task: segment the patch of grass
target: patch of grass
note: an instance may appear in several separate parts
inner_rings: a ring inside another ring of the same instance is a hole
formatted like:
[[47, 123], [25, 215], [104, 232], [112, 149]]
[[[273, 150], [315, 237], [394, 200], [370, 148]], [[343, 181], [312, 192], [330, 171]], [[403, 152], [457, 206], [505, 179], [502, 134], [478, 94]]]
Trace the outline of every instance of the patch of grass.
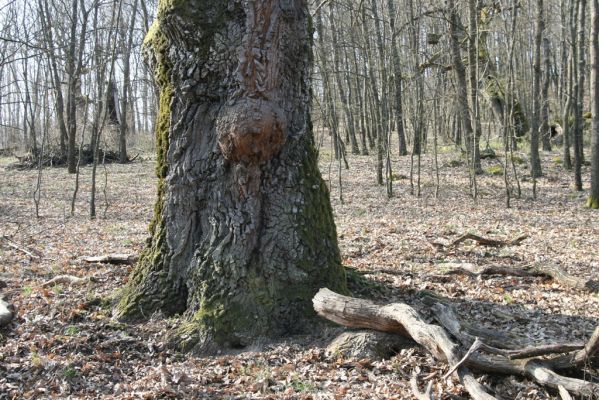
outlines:
[[526, 160], [522, 157], [514, 154], [508, 157], [514, 164], [519, 165], [525, 164]]
[[321, 147], [318, 152], [318, 157], [320, 158], [324, 158], [328, 159], [332, 157], [332, 150], [328, 148]]
[[58, 274], [61, 270], [60, 265], [57, 263], [55, 262], [51, 264], [51, 270], [54, 274]]
[[355, 211], [355, 215], [361, 217], [365, 215], [367, 214], [365, 213], [367, 213], [365, 209], [360, 208]]
[[65, 335], [69, 336], [73, 336], [77, 334], [78, 332], [78, 328], [75, 326], [68, 326], [65, 331]]
[[22, 287], [22, 295], [27, 297], [32, 295], [33, 291], [33, 287], [29, 285]]
[[486, 172], [492, 175], [503, 175], [503, 171], [504, 171], [503, 167], [500, 165], [494, 165], [496, 166], [492, 166], [488, 167]]
[[124, 241], [122, 242], [125, 247], [131, 247], [133, 245], [133, 241], [129, 239], [124, 239], [126, 240], [122, 240]]
[[503, 302], [506, 304], [510, 304], [514, 302], [514, 301], [513, 297], [509, 294], [505, 294], [503, 297]]
[[464, 165], [464, 161], [460, 159], [452, 159], [445, 164], [445, 166], [453, 168], [462, 166]]
[[38, 352], [37, 351], [33, 351], [30, 356], [31, 358], [31, 363], [34, 367], [38, 367], [42, 366], [42, 362]]
[[563, 160], [562, 157], [558, 156], [552, 158], [552, 162], [556, 164], [557, 165], [559, 165], [563, 164]]
[[310, 392], [315, 390], [315, 385], [308, 381], [304, 381], [296, 378], [293, 378], [290, 383], [290, 386], [297, 392]]
[[56, 285], [54, 286], [53, 286], [52, 290], [54, 294], [59, 295], [62, 293], [63, 293], [63, 289], [62, 285]]
[[72, 366], [67, 366], [63, 371], [63, 373], [64, 377], [68, 379], [72, 379], [76, 377], [77, 375], [77, 370]]

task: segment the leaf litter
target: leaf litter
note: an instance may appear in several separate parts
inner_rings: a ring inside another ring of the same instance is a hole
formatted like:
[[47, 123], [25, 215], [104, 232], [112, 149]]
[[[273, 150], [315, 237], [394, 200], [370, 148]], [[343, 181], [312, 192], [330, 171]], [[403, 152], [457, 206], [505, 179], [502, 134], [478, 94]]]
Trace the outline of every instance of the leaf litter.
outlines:
[[[343, 329], [327, 326], [310, 336], [283, 339], [240, 352], [202, 358], [175, 352], [166, 345], [164, 335], [177, 321], [156, 316], [139, 325], [121, 324], [111, 319], [111, 298], [126, 281], [131, 266], [84, 263], [82, 257], [117, 253], [137, 255], [143, 249], [153, 206], [155, 185], [153, 161], [148, 160], [126, 165], [107, 165], [106, 198], [100, 193], [101, 218], [91, 222], [86, 216], [91, 168], [82, 168], [81, 187], [74, 217], [69, 216], [73, 179], [63, 169], [44, 169], [40, 219], [35, 219], [32, 199], [37, 172], [0, 170], [0, 235], [9, 238], [19, 249], [0, 239], [0, 291], [15, 308], [16, 320], [0, 331], [0, 399], [25, 398], [84, 398], [127, 399], [179, 398], [250, 399], [411, 399], [410, 380], [415, 373], [421, 385], [432, 381], [434, 393], [441, 399], [468, 398], [456, 378], [441, 379], [447, 370], [419, 347], [407, 347], [388, 360], [347, 359], [324, 351], [326, 346]], [[530, 183], [523, 182], [523, 198], [513, 200], [513, 208], [505, 209], [502, 176], [479, 176], [479, 198], [475, 201], [468, 196], [468, 174], [461, 168], [450, 168], [449, 155], [441, 154], [441, 184], [438, 200], [434, 196], [434, 181], [428, 165], [422, 177], [422, 196], [410, 195], [408, 157], [395, 160], [395, 197], [387, 199], [384, 187], [377, 186], [374, 159], [350, 155], [350, 171], [342, 170], [344, 204], [339, 201], [338, 173], [323, 153], [320, 165], [330, 190], [344, 264], [358, 272], [368, 284], [353, 285], [354, 292], [382, 303], [406, 300], [431, 321], [434, 317], [421, 300], [423, 293], [435, 293], [453, 301], [459, 316], [484, 328], [506, 333], [514, 342], [543, 344], [586, 340], [599, 321], [599, 294], [570, 288], [543, 277], [447, 275], [443, 263], [495, 264], [512, 267], [544, 262], [557, 264], [570, 275], [585, 279], [598, 279], [597, 242], [599, 223], [596, 212], [582, 207], [583, 197], [570, 190], [570, 175], [552, 162], [545, 162], [546, 176], [538, 181], [539, 199], [532, 200]], [[499, 399], [553, 399], [558, 395], [522, 378], [481, 375], [480, 380], [491, 388]], [[494, 248], [467, 241], [451, 248], [435, 246], [434, 242], [449, 243], [467, 232], [507, 242], [525, 234], [529, 237], [517, 246]], [[44, 287], [44, 283], [63, 275], [86, 279], [82, 284], [69, 284], [68, 280]], [[587, 379], [598, 379], [599, 372], [590, 368], [583, 371]], [[423, 166], [432, 163], [425, 156]]]

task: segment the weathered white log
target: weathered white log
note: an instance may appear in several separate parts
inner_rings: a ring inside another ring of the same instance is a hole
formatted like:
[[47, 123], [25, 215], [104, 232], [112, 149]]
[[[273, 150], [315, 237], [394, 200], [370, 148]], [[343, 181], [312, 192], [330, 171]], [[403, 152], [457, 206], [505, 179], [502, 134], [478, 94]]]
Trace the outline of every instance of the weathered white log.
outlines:
[[42, 287], [46, 287], [54, 285], [62, 284], [77, 285], [82, 285], [90, 282], [94, 280], [90, 277], [81, 278], [79, 277], [68, 275], [59, 275], [42, 284]]
[[561, 386], [559, 386], [558, 390], [561, 398], [563, 399], [561, 400], [573, 400], [571, 396], [567, 390]]
[[138, 255], [126, 254], [108, 254], [108, 255], [85, 257], [82, 257], [81, 260], [90, 263], [96, 263], [119, 264], [124, 264], [131, 265], [135, 263], [138, 259]]
[[[461, 353], [459, 347], [450, 338], [444, 329], [439, 326], [429, 324], [422, 320], [416, 311], [406, 304], [398, 303], [382, 306], [377, 305], [370, 301], [344, 296], [323, 288], [313, 298], [314, 309], [319, 315], [339, 324], [355, 328], [365, 328], [398, 333], [404, 336], [409, 337], [424, 347], [437, 359], [448, 363], [450, 367], [459, 363], [461, 359]], [[458, 368], [457, 373], [460, 380], [474, 399], [494, 399], [474, 377], [468, 369], [462, 366]]]

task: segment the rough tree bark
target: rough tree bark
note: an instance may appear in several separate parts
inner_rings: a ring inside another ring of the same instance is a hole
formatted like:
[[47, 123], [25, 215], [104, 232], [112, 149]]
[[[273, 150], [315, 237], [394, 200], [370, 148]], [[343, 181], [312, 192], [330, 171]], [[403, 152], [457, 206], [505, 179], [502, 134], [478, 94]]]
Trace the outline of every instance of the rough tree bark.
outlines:
[[534, 72], [533, 81], [533, 108], [532, 125], [530, 141], [530, 151], [531, 173], [532, 177], [538, 177], [542, 176], [542, 170], [539, 151], [539, 129], [541, 125], [540, 121], [541, 113], [541, 77], [542, 73], [541, 68], [541, 49], [542, 39], [545, 29], [544, 4], [544, 0], [537, 0], [537, 14], [535, 38], [534, 44], [535, 48], [534, 53], [534, 63], [533, 68]]
[[[452, 66], [456, 76], [457, 83], [456, 87], [458, 107], [458, 113], [463, 130], [466, 144], [467, 154], [471, 155], [474, 148], [473, 144], [474, 138], [473, 122], [471, 118], [468, 101], [468, 93], [466, 77], [466, 70], [462, 58], [460, 44], [460, 34], [463, 29], [459, 19], [458, 11], [454, 0], [449, 0], [447, 8], [449, 13], [448, 26], [449, 24], [450, 47]], [[469, 156], [470, 161], [475, 158]], [[474, 168], [478, 168], [475, 164]]]
[[588, 201], [588, 206], [595, 209], [599, 209], [599, 38], [599, 0], [591, 0], [592, 30], [590, 43], [591, 57], [590, 55], [591, 69], [591, 75], [590, 82], [592, 101], [592, 147], [591, 192]]
[[394, 78], [395, 100], [395, 115], [398, 138], [399, 154], [403, 156], [408, 154], [404, 125], [403, 107], [402, 100], [403, 96], [402, 93], [403, 77], [401, 73], [401, 66], [397, 40], [398, 32], [396, 32], [396, 14], [394, 2], [393, 0], [388, 0], [387, 2], [389, 18], [391, 41], [391, 49]]
[[224, 1], [160, 0], [157, 19], [145, 40], [160, 89], [160, 110], [157, 122], [158, 192], [148, 245], [122, 293], [115, 311], [115, 317], [130, 319], [145, 318], [157, 312], [167, 315], [182, 313], [184, 320], [173, 334], [182, 349], [208, 353], [222, 347], [243, 347], [263, 336], [275, 336], [301, 331], [314, 316], [310, 301], [319, 288], [327, 284], [345, 292], [345, 280], [340, 258], [328, 192], [318, 170], [309, 115], [310, 92], [311, 34], [306, 0]]

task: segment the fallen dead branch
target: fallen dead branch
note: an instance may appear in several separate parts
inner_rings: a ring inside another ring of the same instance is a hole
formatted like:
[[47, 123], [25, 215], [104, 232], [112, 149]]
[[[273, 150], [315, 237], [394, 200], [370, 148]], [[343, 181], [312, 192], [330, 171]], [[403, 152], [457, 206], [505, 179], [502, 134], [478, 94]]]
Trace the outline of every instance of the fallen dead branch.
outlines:
[[[467, 362], [468, 366], [486, 372], [527, 376], [540, 384], [556, 390], [561, 386], [568, 391], [579, 396], [590, 396], [599, 393], [599, 385], [578, 379], [563, 376], [553, 372], [557, 365], [550, 360], [531, 358], [512, 360], [505, 356], [499, 355], [495, 348], [483, 345], [486, 340], [496, 340], [497, 334], [491, 334], [481, 338], [472, 336], [463, 327], [451, 307], [438, 303], [432, 307], [437, 321], [465, 346], [469, 346], [476, 341], [482, 341], [481, 350], [489, 350], [494, 356], [485, 356], [478, 354], [473, 354]], [[562, 363], [563, 369], [571, 369], [577, 366], [572, 358], [570, 364]], [[513, 343], [506, 342], [505, 346], [513, 346]], [[585, 360], [591, 355], [587, 353]], [[523, 350], [513, 352], [517, 354]]]
[[82, 257], [81, 259], [82, 261], [90, 263], [122, 264], [131, 265], [138, 261], [138, 256], [129, 254], [109, 254], [107, 255], [98, 256]]
[[537, 263], [520, 267], [511, 267], [499, 265], [478, 265], [471, 263], [442, 263], [437, 265], [440, 271], [446, 274], [464, 274], [476, 277], [480, 276], [499, 275], [525, 277], [536, 277], [541, 276], [548, 277], [561, 284], [567, 287], [593, 292], [599, 291], [599, 281], [593, 280], [587, 280], [570, 275], [562, 268], [554, 264], [547, 264]]
[[505, 241], [487, 238], [474, 234], [470, 233], [466, 233], [458, 238], [451, 242], [450, 246], [456, 246], [461, 243], [467, 240], [474, 240], [480, 245], [488, 246], [493, 247], [514, 246], [519, 245], [523, 241], [529, 237], [529, 236], [525, 234], [518, 237], [514, 239], [509, 241]]
[[89, 277], [82, 278], [74, 276], [68, 275], [59, 275], [42, 284], [41, 287], [46, 287], [61, 284], [67, 284], [75, 286], [76, 285], [82, 285], [87, 283], [93, 281], [93, 278]]
[[25, 247], [21, 246], [6, 236], [2, 235], [4, 236], [0, 236], [0, 238], [4, 240], [7, 244], [10, 247], [26, 255], [31, 259], [34, 259], [39, 260], [41, 257], [41, 253], [40, 255], [38, 251], [34, 251], [39, 254], [34, 254], [34, 252], [27, 249]]
[[[567, 391], [578, 396], [592, 396], [599, 393], [599, 384], [559, 375], [553, 371], [551, 362], [535, 358], [528, 358], [520, 360], [512, 360], [502, 355], [485, 355], [472, 351], [468, 357], [462, 357], [465, 348], [469, 348], [476, 342], [476, 338], [463, 332], [459, 321], [449, 307], [439, 304], [436, 313], [443, 311], [442, 325], [446, 328], [424, 322], [413, 308], [403, 303], [396, 303], [383, 306], [376, 305], [370, 301], [343, 296], [326, 289], [321, 289], [313, 299], [314, 308], [318, 314], [336, 323], [353, 328], [365, 328], [397, 333], [411, 338], [424, 347], [437, 359], [448, 363], [450, 367], [457, 365], [462, 361], [469, 367], [482, 372], [527, 376], [542, 385], [558, 390], [560, 386]], [[457, 368], [458, 376], [472, 397], [476, 399], [492, 398], [467, 368], [462, 365]], [[453, 342], [449, 336], [448, 331], [461, 342], [461, 346]], [[484, 343], [484, 339], [478, 339]]]
[[584, 347], [580, 350], [574, 353], [561, 356], [550, 360], [552, 367], [556, 369], [568, 369], [574, 367], [580, 367], [590, 360], [592, 365], [599, 365], [599, 359], [597, 359], [599, 355], [599, 326], [597, 326]]

